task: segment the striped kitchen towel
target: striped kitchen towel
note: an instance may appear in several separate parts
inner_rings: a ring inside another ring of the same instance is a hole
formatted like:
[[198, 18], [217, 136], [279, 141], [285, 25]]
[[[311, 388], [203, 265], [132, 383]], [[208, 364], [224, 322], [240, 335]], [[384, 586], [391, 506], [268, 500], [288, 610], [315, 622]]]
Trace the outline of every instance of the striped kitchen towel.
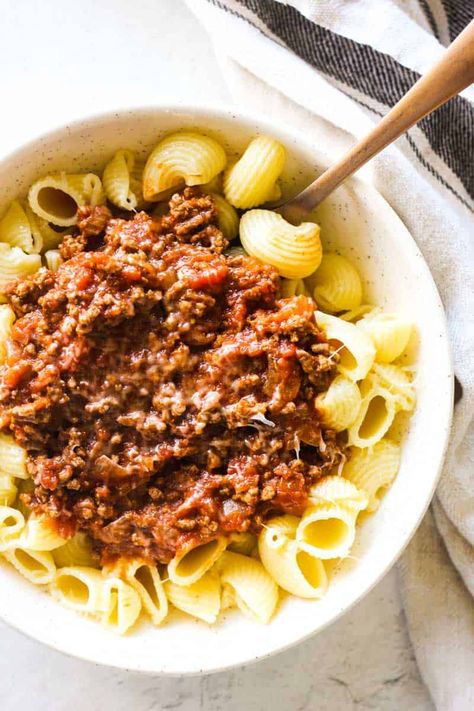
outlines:
[[[399, 564], [401, 589], [412, 642], [420, 669], [438, 709], [460, 711], [474, 708], [474, 403], [474, 110], [474, 90], [473, 86], [421, 122], [364, 168], [374, 184], [401, 217], [423, 252], [436, 281], [447, 312], [458, 381], [458, 395], [452, 437], [445, 466], [433, 506]], [[187, 0], [188, 4], [208, 30], [216, 49], [216, 55], [235, 100], [253, 110], [282, 119], [333, 151], [342, 153], [400, 98], [474, 16], [474, 0], [228, 0]]]

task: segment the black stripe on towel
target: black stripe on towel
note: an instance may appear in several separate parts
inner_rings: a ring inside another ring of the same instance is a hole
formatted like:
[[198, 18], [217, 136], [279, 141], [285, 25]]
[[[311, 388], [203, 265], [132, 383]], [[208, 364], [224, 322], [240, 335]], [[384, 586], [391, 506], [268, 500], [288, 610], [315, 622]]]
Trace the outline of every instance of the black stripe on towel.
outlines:
[[[403, 96], [419, 77], [417, 73], [397, 62], [390, 56], [376, 51], [370, 46], [355, 42], [318, 25], [303, 16], [294, 7], [270, 0], [235, 0], [241, 7], [251, 11], [269, 31], [298, 56], [326, 75], [347, 86], [349, 95], [351, 88], [390, 108]], [[474, 199], [474, 108], [466, 99], [456, 97], [418, 124], [431, 147], [461, 181], [469, 195]], [[230, 8], [222, 0], [207, 0], [211, 3], [237, 16], [262, 31], [251, 19]], [[445, 185], [445, 180], [431, 164], [427, 169]], [[422, 150], [412, 138], [411, 143], [418, 158]], [[451, 191], [465, 204], [465, 200], [449, 185]]]

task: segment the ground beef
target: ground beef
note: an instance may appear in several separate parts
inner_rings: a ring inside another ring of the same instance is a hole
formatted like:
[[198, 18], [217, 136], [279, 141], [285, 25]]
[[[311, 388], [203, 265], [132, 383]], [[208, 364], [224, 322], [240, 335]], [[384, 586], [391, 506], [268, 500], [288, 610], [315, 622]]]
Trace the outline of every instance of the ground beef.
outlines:
[[11, 432], [28, 451], [28, 465], [36, 486], [25, 501], [36, 511], [49, 515], [65, 538], [80, 529], [90, 535], [104, 563], [118, 555], [140, 556], [163, 563], [188, 545], [247, 530], [258, 531], [267, 516], [276, 513], [302, 514], [310, 485], [341, 461], [341, 447], [334, 432], [321, 428], [314, 406], [315, 395], [326, 389], [333, 377], [337, 358], [315, 324], [313, 303], [304, 296], [278, 299], [279, 279], [274, 269], [247, 256], [225, 254], [226, 241], [219, 229], [213, 199], [187, 188], [171, 198], [169, 214], [155, 220], [142, 211], [131, 219], [113, 218], [106, 208], [80, 208], [78, 235], [67, 237], [62, 247], [64, 262], [55, 274], [45, 269], [10, 286], [8, 300], [18, 317], [8, 346], [8, 361], [0, 370], [0, 429]]

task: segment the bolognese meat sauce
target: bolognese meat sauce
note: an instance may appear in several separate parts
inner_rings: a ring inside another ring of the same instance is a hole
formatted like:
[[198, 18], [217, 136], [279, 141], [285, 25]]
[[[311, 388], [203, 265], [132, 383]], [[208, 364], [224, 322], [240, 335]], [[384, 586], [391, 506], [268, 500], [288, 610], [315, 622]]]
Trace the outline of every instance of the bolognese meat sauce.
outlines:
[[214, 202], [196, 189], [186, 189], [172, 197], [168, 214], [157, 220], [142, 212], [129, 219], [113, 218], [106, 207], [80, 207], [79, 233], [65, 238], [60, 250], [64, 261], [55, 274], [44, 269], [9, 286], [8, 300], [17, 317], [8, 346], [8, 362], [1, 368], [0, 429], [11, 432], [28, 453], [28, 466], [36, 488], [23, 499], [34, 511], [49, 515], [65, 538], [80, 530], [88, 532], [103, 562], [127, 554], [165, 563], [186, 546], [246, 530], [258, 531], [266, 517], [274, 513], [303, 514], [310, 485], [342, 459], [335, 433], [321, 427], [313, 404], [317, 393], [326, 390], [334, 375], [337, 357], [315, 324], [313, 302], [304, 296], [278, 299], [279, 279], [276, 270], [246, 255], [226, 253], [227, 242], [219, 230]]

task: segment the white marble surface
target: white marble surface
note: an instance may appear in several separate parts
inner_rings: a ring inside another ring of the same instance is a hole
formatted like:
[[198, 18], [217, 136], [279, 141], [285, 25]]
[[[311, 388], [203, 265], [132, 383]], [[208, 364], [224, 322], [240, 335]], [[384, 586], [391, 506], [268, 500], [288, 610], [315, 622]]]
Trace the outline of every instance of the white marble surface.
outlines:
[[[352, 709], [428, 711], [434, 707], [416, 669], [397, 590], [396, 571], [392, 571], [355, 609], [317, 637], [289, 651], [254, 666], [204, 678], [173, 679], [141, 676], [91, 665], [53, 652], [0, 623], [0, 707], [6, 711], [27, 707], [37, 711], [68, 711], [72, 708], [106, 711], [196, 710], [257, 711], [309, 710], [348, 711]], [[230, 101], [204, 32], [179, 0], [0, 0], [0, 59], [3, 101], [0, 113], [0, 155], [32, 135], [77, 116], [122, 105], [135, 105], [163, 101], [199, 102], [203, 100]]]

